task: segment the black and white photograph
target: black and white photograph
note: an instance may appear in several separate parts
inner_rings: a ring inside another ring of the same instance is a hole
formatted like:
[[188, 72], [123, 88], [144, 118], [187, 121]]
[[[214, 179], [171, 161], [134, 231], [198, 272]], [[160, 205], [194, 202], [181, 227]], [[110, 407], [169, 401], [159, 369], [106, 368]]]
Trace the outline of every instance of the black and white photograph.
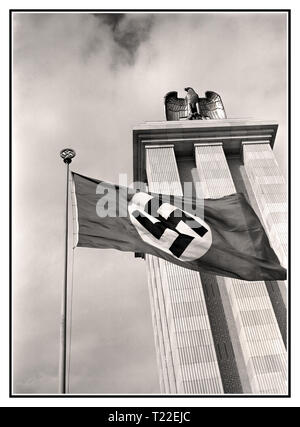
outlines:
[[[10, 35], [10, 183], [11, 205], [10, 352], [10, 398], [61, 397], [135, 397], [152, 398], [184, 398], [233, 398], [291, 397], [290, 283], [290, 25], [291, 11], [287, 9], [209, 10], [14, 9], [9, 11]], [[189, 421], [187, 412], [177, 415], [183, 424]]]

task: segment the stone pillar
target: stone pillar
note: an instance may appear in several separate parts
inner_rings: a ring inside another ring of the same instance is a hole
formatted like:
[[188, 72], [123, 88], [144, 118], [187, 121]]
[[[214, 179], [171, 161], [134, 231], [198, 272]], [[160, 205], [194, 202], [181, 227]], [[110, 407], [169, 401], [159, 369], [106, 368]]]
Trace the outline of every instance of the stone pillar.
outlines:
[[[246, 375], [242, 366], [246, 366], [252, 394], [287, 394], [287, 368], [286, 351], [273, 309], [266, 286], [264, 282], [250, 282], [227, 278], [217, 277], [221, 294], [225, 298], [224, 292], [226, 292], [234, 318], [235, 326], [239, 343], [232, 339], [237, 361], [241, 376]], [[197, 167], [204, 197], [217, 198], [234, 193], [235, 188], [221, 143], [209, 143], [207, 144], [195, 144], [195, 155]]]
[[287, 259], [287, 209], [286, 184], [279, 168], [273, 152], [268, 142], [256, 143], [242, 142], [243, 152], [243, 157], [245, 168], [263, 220], [267, 232], [270, 240], [282, 264], [286, 265]]
[[[200, 277], [199, 273], [185, 269], [155, 257], [147, 255], [146, 260], [149, 272], [148, 277], [151, 297], [154, 301], [152, 308], [153, 323], [158, 346], [161, 375], [165, 393], [190, 394], [223, 394], [223, 388], [207, 311]], [[146, 154], [146, 169], [149, 191], [168, 194], [183, 195], [174, 152], [173, 145], [145, 146]]]
[[[169, 377], [170, 368], [173, 378], [174, 374], [172, 367], [168, 368], [167, 361], [166, 340], [169, 346], [169, 340], [164, 339], [163, 333], [164, 329], [162, 317], [164, 313], [159, 302], [157, 284], [155, 279], [154, 268], [152, 264], [152, 258], [147, 256], [147, 261], [146, 263], [147, 269], [148, 287], [149, 291], [154, 337], [156, 352], [158, 371], [159, 377], [160, 389], [162, 393], [171, 393], [171, 387]], [[168, 349], [170, 354], [169, 347]]]

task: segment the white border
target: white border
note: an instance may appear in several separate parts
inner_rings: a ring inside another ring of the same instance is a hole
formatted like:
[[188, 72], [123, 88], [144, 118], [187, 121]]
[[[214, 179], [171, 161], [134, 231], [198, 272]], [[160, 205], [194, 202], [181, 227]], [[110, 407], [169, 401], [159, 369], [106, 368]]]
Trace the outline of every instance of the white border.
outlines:
[[[300, 360], [298, 325], [300, 325], [299, 310], [300, 293], [299, 289], [300, 285], [296, 281], [297, 277], [296, 264], [297, 258], [296, 250], [299, 245], [295, 236], [298, 236], [299, 228], [295, 225], [295, 213], [300, 206], [296, 197], [297, 187], [292, 185], [292, 228], [294, 237], [292, 239], [292, 274], [293, 280], [292, 323], [293, 327], [292, 348], [292, 398], [202, 398], [123, 398], [21, 398], [8, 398], [8, 273], [7, 269], [1, 271], [1, 335], [0, 372], [1, 379], [0, 398], [0, 406], [30, 406], [34, 407], [43, 406], [76, 406], [93, 407], [140, 406], [199, 407], [230, 406], [237, 407], [241, 406], [258, 407], [299, 406], [300, 400], [299, 385], [299, 358]], [[2, 125], [1, 182], [1, 196], [3, 201], [8, 199], [8, 187], [7, 183], [8, 171], [8, 143], [8, 110], [7, 106], [8, 94], [8, 59], [9, 55], [8, 38], [8, 9], [44, 9], [69, 8], [71, 4], [63, 0], [43, 2], [43, 8], [38, 0], [26, 2], [20, 1], [1, 1], [1, 30], [2, 64], [1, 68], [2, 100], [3, 104], [1, 110]], [[297, 130], [293, 123], [300, 121], [296, 109], [296, 103], [300, 74], [297, 43], [300, 39], [300, 26], [298, 21], [299, 9], [298, 2], [294, 1], [279, 2], [275, 0], [271, 2], [257, 0], [249, 2], [230, 1], [226, 3], [227, 9], [251, 9], [260, 8], [287, 9], [292, 8], [292, 42], [291, 51], [293, 68], [292, 73], [292, 154], [292, 183], [298, 182], [296, 174], [298, 168], [296, 162], [300, 157], [300, 139], [296, 140]], [[73, 8], [84, 9], [105, 9], [120, 8], [133, 9], [178, 8], [183, 7], [182, 2], [176, 1], [168, 2], [160, 0], [154, 0], [150, 3], [146, 2], [129, 1], [125, 3], [120, 1], [101, 2], [95, 1], [80, 2], [75, 0], [71, 3]], [[5, 266], [8, 266], [7, 244], [8, 240], [8, 214], [5, 208], [1, 210], [2, 239], [1, 258]], [[209, 4], [211, 8], [224, 8], [224, 1], [214, 1]], [[189, 9], [201, 7], [198, 1], [189, 1]]]

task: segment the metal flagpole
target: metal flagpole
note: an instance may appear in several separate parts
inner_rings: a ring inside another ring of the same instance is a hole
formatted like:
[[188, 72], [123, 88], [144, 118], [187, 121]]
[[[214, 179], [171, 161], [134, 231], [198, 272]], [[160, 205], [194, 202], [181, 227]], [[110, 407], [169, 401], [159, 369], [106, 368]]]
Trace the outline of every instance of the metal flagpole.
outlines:
[[66, 394], [67, 351], [67, 305], [68, 295], [67, 291], [68, 271], [68, 210], [69, 188], [69, 166], [76, 154], [74, 150], [69, 148], [61, 150], [60, 155], [67, 167], [66, 170], [67, 175], [66, 190], [66, 207], [65, 230], [65, 252], [64, 275], [64, 279], [62, 291], [62, 305], [61, 314], [60, 337], [60, 349], [59, 372], [59, 393]]

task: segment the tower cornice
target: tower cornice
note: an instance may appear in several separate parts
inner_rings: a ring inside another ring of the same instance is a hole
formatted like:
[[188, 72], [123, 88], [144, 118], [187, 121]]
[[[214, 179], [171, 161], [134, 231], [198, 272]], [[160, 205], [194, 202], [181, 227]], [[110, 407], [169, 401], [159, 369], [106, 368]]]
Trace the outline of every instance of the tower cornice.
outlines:
[[145, 165], [145, 147], [153, 145], [157, 146], [174, 145], [175, 156], [188, 158], [194, 156], [194, 148], [195, 144], [203, 144], [222, 143], [226, 156], [236, 156], [241, 154], [242, 143], [247, 142], [259, 143], [257, 142], [268, 142], [273, 149], [278, 126], [277, 121], [269, 121], [255, 120], [247, 118], [241, 119], [203, 120], [188, 121], [184, 120], [176, 121], [164, 121], [146, 122], [136, 126], [133, 129], [133, 148], [134, 182], [146, 182]]

